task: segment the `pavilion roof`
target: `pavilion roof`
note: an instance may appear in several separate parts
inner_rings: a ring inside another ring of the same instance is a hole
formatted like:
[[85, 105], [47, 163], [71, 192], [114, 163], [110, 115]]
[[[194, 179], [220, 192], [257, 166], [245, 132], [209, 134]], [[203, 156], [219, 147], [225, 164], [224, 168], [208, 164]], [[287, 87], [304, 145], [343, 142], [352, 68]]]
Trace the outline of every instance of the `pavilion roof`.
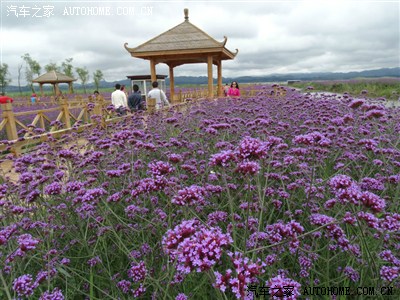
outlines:
[[37, 83], [67, 83], [72, 82], [77, 80], [73, 78], [66, 75], [53, 70], [52, 70], [32, 80], [32, 82]]
[[134, 48], [129, 48], [127, 43], [123, 44], [127, 51], [131, 53], [131, 56], [141, 58], [148, 59], [156, 57], [163, 57], [165, 61], [168, 61], [168, 55], [190, 55], [205, 56], [209, 53], [218, 53], [221, 59], [233, 59], [239, 50], [234, 53], [225, 48], [227, 39], [225, 36], [223, 41], [219, 42], [203, 31], [188, 21], [187, 11], [185, 11], [185, 21], [170, 29], [165, 32]]

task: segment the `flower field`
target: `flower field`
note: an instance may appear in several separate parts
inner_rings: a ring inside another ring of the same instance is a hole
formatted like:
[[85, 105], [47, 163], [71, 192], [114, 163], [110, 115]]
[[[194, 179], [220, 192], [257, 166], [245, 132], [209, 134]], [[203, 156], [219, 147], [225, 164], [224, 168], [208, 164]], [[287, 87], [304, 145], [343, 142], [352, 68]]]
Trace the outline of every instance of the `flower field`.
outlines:
[[[264, 299], [267, 290], [271, 299], [345, 299], [332, 293], [323, 296], [309, 293], [316, 287], [348, 287], [346, 299], [365, 299], [354, 293], [358, 287], [374, 287], [377, 292], [373, 299], [391, 299], [379, 292], [386, 286], [396, 300], [400, 293], [400, 108], [391, 108], [347, 96], [301, 94], [292, 90], [284, 98], [272, 97], [272, 87], [265, 86], [255, 97], [234, 99], [200, 100], [179, 111], [172, 109], [147, 116], [137, 113], [105, 129], [98, 128], [81, 134], [73, 133], [60, 142], [52, 141], [43, 144], [34, 152], [13, 159], [18, 181], [0, 180], [0, 299], [236, 299]], [[83, 139], [89, 143], [77, 143]]]

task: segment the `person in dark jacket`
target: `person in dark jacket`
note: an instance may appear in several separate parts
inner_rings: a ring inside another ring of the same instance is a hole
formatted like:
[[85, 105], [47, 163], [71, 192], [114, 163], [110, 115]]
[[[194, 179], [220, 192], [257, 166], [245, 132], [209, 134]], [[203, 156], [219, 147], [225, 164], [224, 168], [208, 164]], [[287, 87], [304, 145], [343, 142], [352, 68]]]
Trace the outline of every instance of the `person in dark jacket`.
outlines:
[[140, 93], [139, 88], [137, 84], [133, 85], [133, 92], [128, 98], [128, 105], [131, 111], [132, 112], [145, 109], [144, 108], [143, 106], [141, 92]]

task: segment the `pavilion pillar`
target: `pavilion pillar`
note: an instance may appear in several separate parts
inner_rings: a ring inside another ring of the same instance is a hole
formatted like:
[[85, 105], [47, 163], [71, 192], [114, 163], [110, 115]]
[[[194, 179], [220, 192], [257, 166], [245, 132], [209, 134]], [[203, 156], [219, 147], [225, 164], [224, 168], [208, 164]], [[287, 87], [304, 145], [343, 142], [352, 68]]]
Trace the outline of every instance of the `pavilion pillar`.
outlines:
[[41, 96], [43, 97], [44, 96], [43, 89], [43, 84], [41, 83], [39, 84]]
[[208, 55], [207, 60], [208, 79], [208, 97], [212, 98], [213, 96], [213, 72], [212, 67], [213, 69], [213, 63], [212, 65], [213, 60], [211, 55]]
[[72, 82], [70, 82], [68, 83], [69, 87], [69, 93], [72, 94], [73, 93], [72, 90]]
[[174, 95], [174, 74], [173, 67], [171, 66], [169, 66], [169, 70], [170, 86], [170, 97], [171, 103], [174, 103], [175, 102]]
[[56, 96], [59, 96], [61, 94], [58, 83], [55, 83], [55, 88]]
[[222, 63], [220, 60], [217, 65], [217, 72], [218, 76], [217, 87], [217, 93], [218, 97], [222, 97], [223, 96], [222, 83]]
[[156, 73], [156, 64], [153, 58], [152, 60], [151, 58], [150, 63], [151, 79], [152, 83], [153, 82], [157, 80]]

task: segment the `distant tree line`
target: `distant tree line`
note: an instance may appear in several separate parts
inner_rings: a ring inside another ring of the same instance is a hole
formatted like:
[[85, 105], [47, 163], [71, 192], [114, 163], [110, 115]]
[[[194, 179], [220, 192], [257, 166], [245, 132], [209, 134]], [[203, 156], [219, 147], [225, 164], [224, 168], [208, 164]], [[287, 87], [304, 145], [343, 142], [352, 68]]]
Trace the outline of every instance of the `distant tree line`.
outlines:
[[[90, 76], [87, 67], [74, 67], [72, 64], [73, 58], [68, 58], [59, 65], [57, 63], [51, 62], [44, 66], [44, 70], [47, 72], [54, 71], [65, 74], [70, 77], [74, 78], [74, 70], [80, 80], [85, 94], [86, 92], [86, 84], [88, 83]], [[29, 53], [27, 53], [21, 56], [22, 62], [18, 66], [18, 85], [19, 93], [22, 94], [21, 79], [23, 75], [22, 69], [25, 65], [25, 78], [27, 82], [27, 87], [28, 85], [34, 94], [35, 90], [33, 83], [34, 78], [40, 76], [42, 68], [39, 62], [32, 58]], [[0, 66], [0, 86], [1, 94], [4, 95], [6, 89], [11, 82], [11, 77], [8, 64], [2, 63]], [[96, 89], [99, 89], [100, 81], [105, 78], [101, 70], [96, 70], [93, 74], [93, 78]]]

